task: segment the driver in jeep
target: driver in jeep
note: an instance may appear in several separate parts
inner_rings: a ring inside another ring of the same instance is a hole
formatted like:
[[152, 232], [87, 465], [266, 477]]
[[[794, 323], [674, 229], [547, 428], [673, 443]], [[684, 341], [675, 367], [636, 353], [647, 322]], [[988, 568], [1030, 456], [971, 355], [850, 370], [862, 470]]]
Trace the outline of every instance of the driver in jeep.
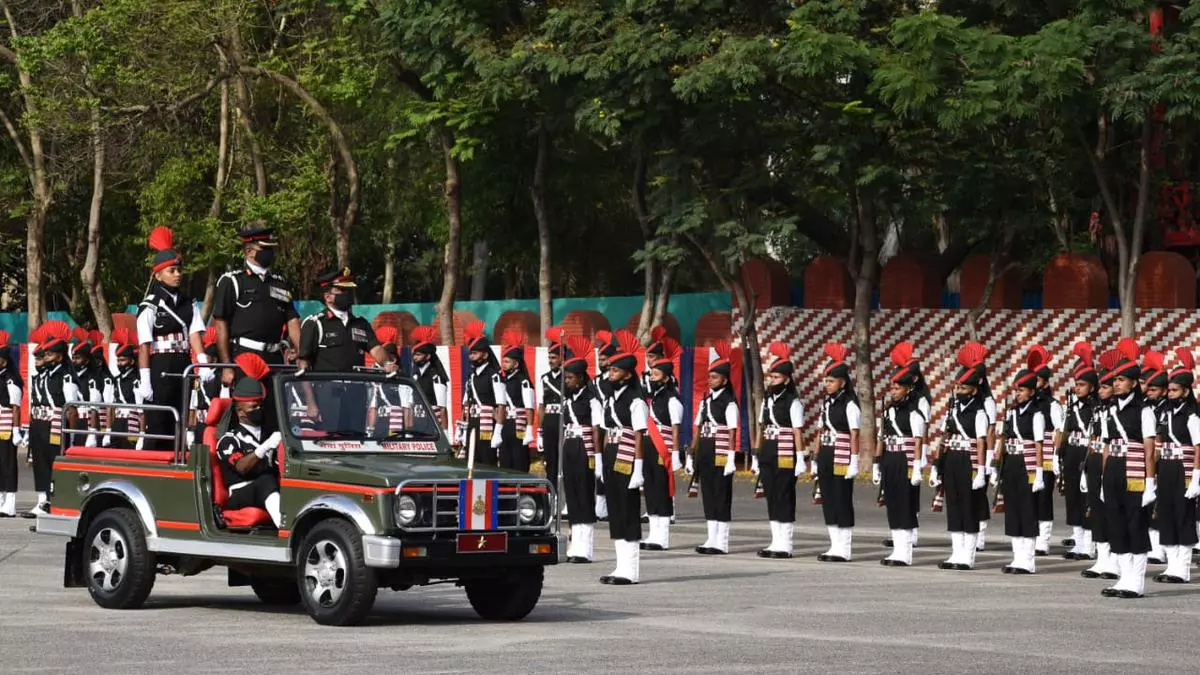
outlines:
[[281, 523], [278, 466], [275, 459], [275, 452], [280, 442], [279, 431], [263, 440], [262, 428], [265, 412], [262, 406], [266, 395], [266, 390], [261, 381], [268, 373], [269, 367], [258, 354], [245, 353], [236, 357], [236, 363], [245, 375], [234, 385], [231, 394], [236, 421], [231, 423], [228, 430], [218, 441], [217, 451], [224, 480], [229, 492], [227, 508], [232, 509], [255, 507], [266, 509], [277, 529]]

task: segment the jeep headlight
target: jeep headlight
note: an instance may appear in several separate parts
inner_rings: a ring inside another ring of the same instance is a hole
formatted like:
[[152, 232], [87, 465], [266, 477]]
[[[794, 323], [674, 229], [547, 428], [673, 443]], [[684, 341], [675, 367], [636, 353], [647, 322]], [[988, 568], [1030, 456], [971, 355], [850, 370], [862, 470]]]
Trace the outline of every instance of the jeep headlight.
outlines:
[[518, 498], [517, 505], [517, 512], [521, 524], [527, 525], [535, 521], [539, 514], [539, 510], [536, 500], [532, 497], [528, 495], [522, 495]]
[[413, 497], [406, 495], [402, 495], [396, 501], [394, 509], [395, 515], [397, 522], [400, 526], [407, 526], [416, 521], [419, 515], [419, 508], [417, 502]]

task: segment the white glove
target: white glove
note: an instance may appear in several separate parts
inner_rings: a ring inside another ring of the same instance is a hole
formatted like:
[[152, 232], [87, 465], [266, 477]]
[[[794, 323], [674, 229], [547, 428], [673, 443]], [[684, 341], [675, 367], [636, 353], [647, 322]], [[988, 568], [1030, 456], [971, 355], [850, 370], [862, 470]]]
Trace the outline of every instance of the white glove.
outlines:
[[935, 489], [942, 484], [937, 466], [933, 466], [930, 471], [929, 486]]
[[104, 447], [110, 447], [111, 443], [111, 437], [109, 434], [105, 434], [101, 440], [101, 445]]
[[881, 482], [881, 471], [880, 467], [878, 463], [872, 463], [872, 485], [879, 485]]
[[1190, 483], [1185, 493], [1185, 499], [1193, 499], [1200, 496], [1200, 469], [1193, 469], [1193, 471]]
[[540, 454], [544, 452], [544, 445], [543, 434], [540, 428], [537, 433], [537, 450]]
[[1149, 505], [1156, 500], [1156, 478], [1145, 478], [1145, 484], [1141, 504], [1144, 507]]
[[1032, 492], [1039, 492], [1045, 488], [1043, 469], [1039, 466], [1035, 471], [1035, 475], [1034, 482], [1032, 486]]
[[679, 453], [672, 451], [670, 454], [670, 465], [669, 470], [673, 473], [681, 471], [683, 467], [680, 464]]
[[628, 485], [628, 490], [637, 490], [644, 485], [643, 467], [644, 465], [642, 459], [635, 459], [633, 465], [633, 470]]
[[95, 434], [88, 434], [85, 441], [85, 447], [97, 447], [98, 443], [97, 439]]
[[729, 476], [735, 473], [736, 467], [733, 451], [726, 454], [726, 463], [724, 469], [723, 476]]
[[917, 467], [916, 473], [918, 473], [922, 470], [929, 465], [928, 458], [928, 444], [922, 446], [921, 454], [919, 458], [919, 467]]
[[689, 453], [686, 457], [685, 462], [684, 472], [687, 476], [691, 476], [695, 473], [694, 462], [693, 456]]
[[503, 435], [501, 430], [497, 429], [493, 431], [492, 437], [490, 441], [490, 447], [494, 449], [498, 448], [502, 445], [503, 439]]
[[528, 445], [533, 439], [532, 437], [533, 431], [532, 427], [526, 426], [525, 433], [521, 443], [524, 445]]
[[140, 376], [139, 393], [143, 401], [149, 402], [153, 400], [153, 390], [151, 384], [150, 368], [140, 368], [139, 371]]
[[1101, 502], [1105, 502], [1105, 493], [1104, 491], [1103, 484], [1101, 484], [1099, 497]]
[[910, 479], [910, 483], [912, 486], [916, 486], [920, 485], [922, 476], [921, 475], [921, 468], [923, 465], [921, 458], [914, 458], [912, 465], [912, 475]]
[[854, 480], [857, 476], [859, 472], [859, 459], [857, 453], [851, 457], [849, 466], [845, 478], [848, 480]]
[[984, 488], [986, 481], [986, 471], [980, 469], [975, 472], [971, 487], [972, 490], [979, 490]]
[[1079, 486], [1080, 492], [1086, 494], [1088, 491], [1088, 485], [1086, 473], [1083, 473], [1081, 476]]
[[602, 481], [603, 479], [603, 473], [602, 458], [598, 453], [595, 457], [595, 471], [594, 471], [596, 479]]
[[13, 443], [17, 446], [28, 446], [28, 434], [22, 430], [14, 427], [13, 432]]
[[280, 433], [276, 431], [264, 441], [254, 450], [254, 454], [260, 458], [264, 458], [269, 451], [276, 449], [281, 439]]
[[189, 447], [194, 444], [194, 430], [185, 430], [185, 447]]
[[145, 441], [146, 439], [143, 437], [139, 437], [135, 445], [135, 450], [143, 450]]
[[1056, 453], [1052, 455], [1052, 471], [1056, 476], [1061, 474], [1061, 461], [1059, 455]]
[[809, 468], [811, 476], [814, 480], [818, 478], [819, 468], [817, 459], [815, 456], [811, 458], [810, 457]]
[[996, 471], [993, 465], [994, 455], [994, 451], [988, 448], [985, 452], [984, 465], [988, 476], [995, 476]]
[[804, 473], [805, 469], [805, 461], [802, 455], [797, 452], [796, 456], [794, 472], [794, 476], [798, 477]]
[[759, 460], [757, 456], [752, 457], [752, 462], [751, 471], [754, 476], [760, 476], [760, 471]]

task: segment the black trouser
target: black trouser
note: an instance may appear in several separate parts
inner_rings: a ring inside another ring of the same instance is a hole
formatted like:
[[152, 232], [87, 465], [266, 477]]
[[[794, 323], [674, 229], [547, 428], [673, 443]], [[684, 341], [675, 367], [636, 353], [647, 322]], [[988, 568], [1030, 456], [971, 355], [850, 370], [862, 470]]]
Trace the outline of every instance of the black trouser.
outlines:
[[971, 487], [974, 472], [972, 459], [975, 451], [950, 450], [943, 454], [943, 467], [940, 471], [944, 493], [947, 522], [947, 531], [974, 534], [979, 532], [979, 521], [975, 501], [977, 492], [982, 493], [986, 506], [986, 490], [974, 491]]
[[[476, 443], [475, 452], [475, 465], [494, 467], [498, 466], [498, 457], [497, 448], [492, 448], [492, 437], [484, 438], [480, 428], [480, 420], [476, 418], [468, 421], [467, 442], [474, 435]], [[494, 428], [493, 435], [501, 432], [499, 428]]]
[[51, 442], [51, 421], [31, 420], [29, 431], [29, 444], [32, 454], [35, 491], [50, 494], [52, 487], [52, 465], [59, 452], [59, 444]]
[[834, 474], [834, 447], [822, 445], [819, 449], [817, 458], [818, 466], [818, 483], [822, 496], [822, 508], [826, 526], [848, 528], [854, 527], [855, 519], [853, 500], [854, 480]]
[[518, 436], [515, 419], [507, 419], [502, 426], [502, 441], [499, 451], [499, 467], [528, 473], [530, 468], [530, 459], [528, 449], [522, 438]]
[[1185, 499], [1184, 496], [1190, 476], [1179, 459], [1159, 460], [1157, 467], [1157, 500], [1154, 505], [1156, 529], [1160, 531], [1160, 543], [1164, 546], [1193, 546], [1197, 543], [1196, 520], [1196, 499]]
[[16, 492], [18, 484], [18, 468], [16, 447], [10, 439], [0, 440], [0, 492]]
[[1086, 495], [1086, 507], [1084, 523], [1084, 527], [1091, 531], [1094, 542], [1105, 543], [1109, 542], [1105, 506], [1100, 497], [1103, 483], [1103, 454], [1097, 451], [1087, 455], [1084, 465], [1084, 471], [1087, 477], [1088, 491]]
[[571, 524], [591, 524], [596, 522], [594, 496], [596, 480], [593, 466], [589, 466], [589, 457], [582, 439], [572, 438], [565, 441], [563, 448], [563, 491]]
[[227, 509], [234, 510], [249, 507], [265, 508], [265, 501], [268, 496], [279, 491], [279, 481], [277, 476], [273, 471], [256, 476], [250, 483], [233, 490], [226, 504]]
[[[791, 455], [793, 465], [789, 467], [780, 467], [778, 457], [778, 440], [764, 440], [760, 452], [759, 464], [761, 480], [767, 502], [768, 520], [794, 524], [796, 511], [796, 479], [794, 466], [795, 454]], [[790, 429], [785, 433], [791, 433]]]
[[1068, 444], [1063, 446], [1061, 453], [1061, 463], [1062, 479], [1064, 483], [1064, 496], [1066, 515], [1066, 524], [1073, 527], [1084, 525], [1087, 500], [1087, 495], [1080, 491], [1080, 484], [1087, 448]]
[[[129, 429], [128, 420], [125, 418], [115, 417], [112, 422], [109, 434], [110, 440], [110, 447], [116, 449], [131, 449], [135, 447], [136, 441], [131, 443], [127, 435]], [[197, 442], [200, 442], [200, 437], [197, 435]]]
[[912, 467], [905, 452], [884, 452], [881, 463], [881, 475], [885, 498], [889, 529], [896, 530], [910, 530], [917, 527], [916, 504], [913, 498], [913, 492], [908, 470]]
[[[1007, 456], [1003, 464], [1002, 472], [1005, 513], [1005, 532], [1008, 537], [1036, 538], [1038, 534], [1037, 516], [1032, 489], [1024, 463], [1024, 457], [1016, 454]], [[1047, 486], [1044, 490], [1051, 489]]]
[[658, 453], [648, 435], [643, 435], [643, 441], [644, 459], [643, 464], [643, 472], [644, 482], [643, 491], [645, 500], [646, 512], [649, 516], [669, 517], [674, 515], [673, 501], [670, 489], [670, 467], [664, 464], [663, 456]]
[[1116, 457], [1110, 456], [1104, 469], [1103, 481], [1105, 514], [1108, 522], [1108, 538], [1113, 554], [1143, 554], [1150, 552], [1149, 522], [1151, 506], [1142, 507], [1142, 492], [1130, 492], [1127, 485], [1126, 457]]
[[[172, 407], [178, 415], [178, 419], [168, 411], [152, 410], [145, 411], [146, 433], [174, 436], [177, 431], [177, 420], [185, 420], [183, 399], [184, 391], [184, 381], [181, 375], [191, 362], [190, 356], [185, 353], [160, 353], [150, 355], [149, 362], [153, 395], [152, 404]], [[167, 450], [175, 450], [174, 440], [146, 439], [143, 445], [144, 449]]]
[[1056, 476], [1051, 470], [1044, 470], [1043, 475], [1044, 489], [1034, 494], [1035, 513], [1038, 521], [1054, 521], [1054, 501], [1056, 490]]
[[[272, 370], [262, 381], [266, 394], [261, 406], [264, 411], [264, 418], [262, 429], [264, 438], [279, 430], [279, 421], [274, 401], [275, 393], [271, 379], [276, 371]], [[260, 352], [241, 347], [235, 343], [230, 345], [233, 358], [242, 353], [253, 353], [259, 355], [265, 363], [271, 366], [281, 365], [285, 363], [282, 352]], [[235, 380], [244, 374], [238, 369]], [[156, 391], [156, 402], [158, 401]], [[212, 423], [217, 423], [216, 419]]]
[[701, 496], [705, 519], [726, 522], [731, 521], [733, 475], [724, 475], [725, 467], [717, 466], [716, 440], [711, 438], [701, 438], [698, 444], [695, 461], [695, 468], [699, 476]]
[[541, 418], [541, 429], [543, 461], [547, 479], [556, 484], [560, 472], [559, 461], [560, 427], [560, 415], [548, 413]]
[[[619, 445], [614, 443], [605, 446], [603, 452], [603, 470], [604, 482], [608, 486], [607, 501], [609, 516], [608, 520], [610, 536], [613, 540], [641, 541], [640, 497], [637, 489], [629, 490], [630, 475], [614, 470]], [[627, 469], [632, 472], [631, 464]]]

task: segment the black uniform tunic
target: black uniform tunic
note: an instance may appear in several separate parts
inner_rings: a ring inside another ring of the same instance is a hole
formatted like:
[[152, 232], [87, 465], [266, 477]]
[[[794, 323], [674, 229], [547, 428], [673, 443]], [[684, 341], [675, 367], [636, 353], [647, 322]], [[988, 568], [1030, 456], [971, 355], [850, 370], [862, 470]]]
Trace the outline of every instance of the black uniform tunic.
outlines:
[[[591, 382], [592, 393], [602, 406], [604, 406], [608, 397], [612, 396], [613, 390], [612, 384], [607, 377], [607, 370], [603, 369], [598, 369], [601, 371]], [[596, 440], [597, 445], [602, 448], [605, 442], [605, 435], [606, 431], [601, 423], [598, 428], [598, 437]], [[596, 485], [596, 495], [600, 497], [605, 497], [605, 485], [602, 478]]]
[[275, 461], [275, 449], [271, 450], [245, 473], [238, 472], [235, 465], [244, 456], [254, 452], [265, 437], [261, 429], [236, 422], [229, 431], [219, 439], [217, 449], [224, 481], [229, 491], [228, 509], [239, 509], [252, 506], [263, 508], [267, 497], [271, 494], [279, 491], [278, 467]]
[[853, 496], [854, 480], [846, 477], [853, 452], [850, 441], [850, 431], [859, 429], [861, 414], [857, 401], [846, 386], [833, 396], [826, 396], [822, 404], [820, 444], [816, 460], [818, 468], [818, 483], [822, 496], [822, 507], [825, 524], [830, 527], [853, 528], [855, 523]]
[[1111, 435], [1111, 422], [1112, 408], [1115, 397], [1105, 401], [1097, 397], [1093, 409], [1090, 432], [1091, 445], [1084, 464], [1084, 471], [1087, 478], [1088, 491], [1086, 497], [1086, 506], [1084, 527], [1091, 531], [1094, 543], [1105, 543], [1109, 541], [1105, 506], [1101, 498], [1101, 490], [1103, 482], [1103, 453], [1104, 447]]
[[[147, 433], [174, 435], [176, 431], [176, 420], [184, 421], [184, 380], [180, 376], [191, 363], [189, 337], [204, 330], [196, 305], [189, 297], [155, 282], [139, 307], [138, 320], [138, 344], [149, 344], [151, 380], [154, 405], [170, 406], [176, 410], [178, 418], [165, 411], [146, 411], [145, 416]], [[172, 440], [146, 439], [145, 449], [173, 449], [175, 444]]]
[[1094, 394], [1081, 399], [1076, 397], [1066, 409], [1060, 457], [1066, 514], [1066, 522], [1067, 526], [1080, 527], [1084, 525], [1086, 506], [1086, 495], [1080, 491], [1080, 484], [1090, 440], [1088, 432], [1091, 426], [1092, 418], [1098, 398]]
[[1057, 477], [1053, 471], [1053, 457], [1058, 451], [1054, 444], [1054, 431], [1062, 431], [1065, 423], [1063, 406], [1056, 400], [1048, 389], [1042, 389], [1035, 396], [1036, 405], [1043, 416], [1045, 427], [1043, 435], [1043, 479], [1047, 489], [1034, 493], [1035, 507], [1038, 522], [1050, 522], [1054, 520], [1054, 510], [1055, 488]]
[[917, 512], [917, 501], [911, 480], [913, 472], [912, 465], [917, 458], [915, 444], [925, 436], [926, 421], [919, 407], [920, 397], [911, 394], [889, 406], [884, 413], [884, 445], [882, 458], [881, 475], [889, 526], [893, 530], [910, 530], [918, 527]]
[[[120, 408], [114, 412], [110, 435], [110, 446], [114, 448], [132, 449], [136, 445], [138, 438], [127, 436], [131, 433], [139, 433], [141, 429], [141, 413], [135, 408]], [[138, 368], [131, 364], [120, 371], [114, 380], [113, 393], [115, 403], [134, 406], [139, 406], [143, 403], [140, 392]], [[197, 419], [201, 417], [203, 411], [197, 409]], [[215, 377], [210, 383], [221, 383]]]
[[979, 532], [980, 519], [977, 512], [975, 492], [986, 492], [986, 488], [976, 491], [971, 489], [975, 471], [979, 470], [977, 446], [979, 439], [986, 439], [989, 427], [988, 416], [981, 398], [975, 395], [965, 404], [956, 399], [952, 405], [945, 423], [941, 474], [944, 490], [947, 531], [974, 534]]
[[802, 405], [794, 386], [785, 386], [780, 392], [768, 393], [761, 406], [760, 416], [763, 438], [760, 448], [759, 464], [761, 478], [767, 504], [769, 521], [791, 523], [795, 522], [796, 504], [796, 478], [795, 469], [801, 448], [797, 447], [795, 440], [795, 430], [803, 427]]
[[540, 376], [537, 398], [544, 411], [540, 419], [540, 436], [547, 479], [553, 482], [557, 481], [560, 470], [559, 466], [560, 434], [562, 400], [563, 372], [561, 368], [548, 371]]
[[32, 453], [35, 490], [39, 492], [51, 493], [52, 465], [54, 460], [59, 454], [61, 441], [63, 408], [66, 403], [80, 400], [80, 393], [74, 375], [64, 361], [45, 368], [45, 373], [37, 383], [38, 388], [31, 402], [30, 419], [30, 448]]
[[699, 476], [700, 489], [705, 519], [723, 522], [731, 521], [733, 475], [725, 475], [726, 464], [733, 461], [731, 453], [735, 452], [733, 436], [737, 426], [737, 404], [732, 388], [727, 385], [708, 394], [701, 402], [695, 421], [700, 436], [695, 461], [695, 468]]
[[[1036, 538], [1038, 534], [1037, 516], [1032, 488], [1033, 476], [1037, 467], [1035, 442], [1042, 438], [1045, 428], [1045, 420], [1035, 400], [1031, 400], [1008, 409], [1006, 416], [1004, 437], [1006, 442], [1002, 472], [1006, 535], [1016, 538]], [[1046, 484], [1042, 490], [1052, 490], [1052, 485]]]
[[597, 447], [594, 428], [604, 423], [604, 412], [591, 387], [585, 386], [569, 396], [564, 408], [565, 418], [563, 452], [563, 488], [571, 524], [592, 524], [596, 522], [594, 498], [596, 485], [595, 474], [596, 451]]
[[1156, 526], [1160, 533], [1160, 543], [1164, 546], [1192, 546], [1197, 543], [1196, 520], [1196, 499], [1185, 499], [1185, 493], [1195, 466], [1195, 445], [1200, 442], [1200, 417], [1197, 413], [1197, 404], [1194, 398], [1186, 397], [1178, 401], [1169, 401], [1164, 404], [1162, 419], [1159, 428], [1159, 440], [1162, 444], [1158, 455], [1157, 474], [1157, 500], [1154, 506]]
[[532, 385], [526, 371], [519, 367], [508, 373], [502, 373], [501, 378], [504, 384], [507, 401], [505, 421], [502, 430], [502, 443], [500, 447], [499, 463], [500, 467], [525, 472], [530, 470], [530, 457], [525, 437], [531, 423], [530, 412], [535, 404]]
[[10, 365], [0, 370], [0, 493], [17, 492], [18, 466], [16, 448], [13, 437], [13, 430], [19, 428], [19, 418], [13, 418], [12, 407], [20, 408], [22, 397], [22, 386], [18, 370]]
[[1144, 439], [1154, 437], [1158, 430], [1152, 407], [1138, 391], [1117, 399], [1110, 420], [1112, 433], [1109, 438], [1109, 453], [1102, 479], [1109, 541], [1113, 554], [1144, 554], [1150, 551], [1149, 524], [1152, 506], [1142, 507], [1142, 500], [1145, 476]]
[[[379, 343], [369, 322], [365, 319], [347, 312], [343, 317], [327, 308], [322, 311], [306, 317], [302, 325], [298, 358], [307, 361], [310, 370], [317, 372], [350, 372], [365, 365], [365, 355]], [[368, 389], [357, 385], [344, 386], [332, 383], [315, 388], [320, 418], [320, 428], [327, 431], [358, 431], [364, 427]]]
[[649, 432], [643, 442], [644, 458], [643, 467], [644, 485], [643, 489], [647, 516], [668, 517], [675, 515], [670, 483], [672, 467], [672, 457], [675, 453], [673, 427], [682, 424], [683, 405], [674, 388], [666, 384], [653, 388], [648, 406], [650, 418], [663, 442], [665, 455], [660, 452]]
[[640, 386], [636, 380], [631, 378], [628, 383], [615, 389], [605, 402], [605, 426], [607, 430], [603, 455], [603, 479], [607, 486], [607, 502], [609, 513], [609, 530], [612, 539], [636, 542], [641, 540], [640, 497], [638, 490], [628, 488], [634, 467], [637, 437], [647, 431], [647, 412]]
[[500, 433], [495, 424], [494, 407], [505, 404], [507, 396], [506, 390], [496, 367], [489, 362], [479, 365], [473, 365], [464, 390], [463, 409], [468, 418], [467, 427], [468, 438], [463, 442], [469, 442], [470, 435], [474, 435], [476, 441], [475, 460], [477, 464], [488, 466], [497, 466], [498, 454], [492, 443], [494, 435]]

